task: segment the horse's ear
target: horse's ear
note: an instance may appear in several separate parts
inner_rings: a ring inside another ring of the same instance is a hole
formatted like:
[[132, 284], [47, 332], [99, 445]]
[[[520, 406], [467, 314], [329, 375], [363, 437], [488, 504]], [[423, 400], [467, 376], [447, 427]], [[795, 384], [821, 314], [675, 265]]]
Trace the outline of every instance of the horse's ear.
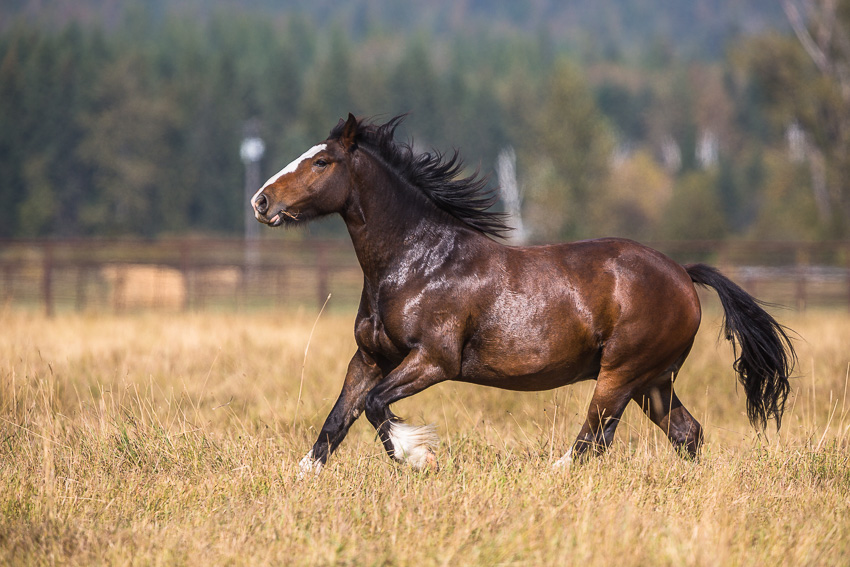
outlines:
[[340, 142], [345, 150], [349, 152], [356, 148], [356, 142], [358, 126], [357, 120], [353, 114], [349, 113], [348, 118], [343, 127], [342, 133], [340, 137]]

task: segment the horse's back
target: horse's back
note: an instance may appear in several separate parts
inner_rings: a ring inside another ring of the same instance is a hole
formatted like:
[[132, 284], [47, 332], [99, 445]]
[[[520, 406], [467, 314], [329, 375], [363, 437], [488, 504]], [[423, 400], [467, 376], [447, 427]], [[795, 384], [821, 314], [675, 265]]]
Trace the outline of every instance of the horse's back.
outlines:
[[660, 252], [632, 240], [617, 238], [605, 238], [545, 246], [509, 248], [505, 260], [508, 273], [513, 275], [513, 284], [520, 286], [560, 288], [581, 304], [580, 310], [604, 319], [619, 318], [661, 303], [673, 302], [672, 309], [699, 309], [698, 297], [690, 277], [682, 266]]
[[644, 335], [655, 335], [669, 340], [668, 331], [694, 335], [699, 325], [701, 313], [699, 299], [690, 277], [682, 266], [657, 250], [628, 239], [606, 238], [545, 247], [543, 251], [551, 256], [552, 261], [561, 266], [568, 286], [574, 287], [581, 296], [584, 306], [583, 311], [590, 320], [598, 337], [607, 343], [619, 334], [628, 333], [633, 341], [645, 344], [650, 339]]

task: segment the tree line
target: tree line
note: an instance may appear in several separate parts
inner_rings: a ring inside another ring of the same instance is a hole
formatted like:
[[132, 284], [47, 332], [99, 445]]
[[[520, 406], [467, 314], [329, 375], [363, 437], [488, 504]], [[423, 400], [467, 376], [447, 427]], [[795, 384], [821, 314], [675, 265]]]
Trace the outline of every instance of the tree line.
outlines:
[[[534, 241], [560, 240], [613, 234], [647, 240], [693, 238], [835, 239], [848, 236], [850, 113], [842, 70], [849, 60], [837, 41], [818, 47], [830, 63], [820, 65], [799, 39], [815, 25], [844, 25], [850, 21], [844, 12], [820, 21], [809, 15], [800, 29], [734, 38], [716, 58], [685, 57], [652, 44], [637, 56], [569, 48], [545, 30], [478, 28], [438, 37], [426, 28], [414, 32], [372, 25], [357, 31], [294, 11], [273, 18], [255, 11], [220, 10], [200, 19], [187, 13], [152, 14], [140, 6], [109, 26], [91, 22], [42, 27], [23, 19], [3, 29], [0, 40], [0, 237], [49, 236], [208, 234], [241, 234], [245, 204], [239, 147], [247, 121], [255, 120], [267, 147], [261, 166], [268, 176], [321, 138], [348, 112], [380, 119], [410, 111], [401, 134], [420, 148], [460, 149], [469, 167], [493, 172], [500, 152], [513, 147], [526, 224]], [[331, 235], [341, 229], [333, 222], [309, 230]]]

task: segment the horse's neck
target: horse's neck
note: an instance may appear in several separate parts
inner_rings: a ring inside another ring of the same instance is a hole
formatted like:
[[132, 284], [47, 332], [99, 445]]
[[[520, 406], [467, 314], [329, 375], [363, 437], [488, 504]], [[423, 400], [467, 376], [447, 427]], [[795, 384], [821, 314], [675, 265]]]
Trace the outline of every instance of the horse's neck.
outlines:
[[348, 208], [342, 213], [361, 266], [367, 278], [379, 279], [412, 267], [427, 256], [430, 262], [438, 261], [441, 250], [448, 254], [458, 241], [468, 236], [471, 231], [453, 217], [437, 208], [434, 204], [426, 201], [427, 197], [413, 193], [417, 190], [409, 186], [393, 173], [378, 165], [371, 165], [367, 175], [357, 175]]

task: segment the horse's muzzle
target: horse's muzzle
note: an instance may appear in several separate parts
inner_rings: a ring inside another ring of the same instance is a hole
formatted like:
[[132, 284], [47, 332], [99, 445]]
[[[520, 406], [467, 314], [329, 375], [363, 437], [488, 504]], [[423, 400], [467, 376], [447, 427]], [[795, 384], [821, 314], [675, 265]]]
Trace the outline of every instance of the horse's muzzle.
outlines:
[[261, 193], [255, 198], [253, 203], [253, 207], [256, 213], [260, 215], [264, 215], [268, 212], [269, 206], [269, 202], [266, 196]]

